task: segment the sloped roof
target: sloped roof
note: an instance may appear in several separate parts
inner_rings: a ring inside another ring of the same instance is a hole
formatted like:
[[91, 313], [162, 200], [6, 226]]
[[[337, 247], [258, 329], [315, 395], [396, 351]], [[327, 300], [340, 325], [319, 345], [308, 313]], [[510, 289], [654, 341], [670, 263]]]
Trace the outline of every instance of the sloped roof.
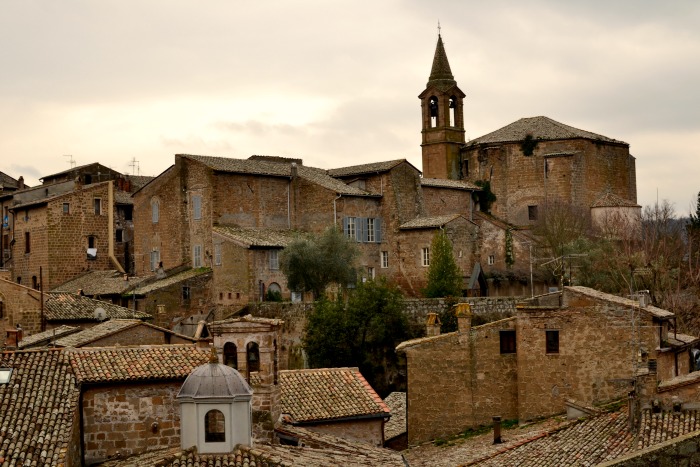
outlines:
[[12, 177], [0, 171], [0, 185], [4, 188], [9, 188], [16, 189], [18, 186], [18, 181]]
[[56, 339], [81, 331], [80, 327], [75, 327], [63, 325], [62, 326], [28, 336], [23, 338], [20, 342], [18, 346], [19, 349], [25, 349], [35, 347], [39, 347], [50, 343]]
[[92, 166], [98, 166], [107, 170], [121, 175], [121, 173], [116, 170], [112, 169], [97, 162], [94, 162], [74, 167], [57, 173], [46, 175], [39, 178], [42, 180], [55, 178], [67, 174], [85, 169]]
[[626, 200], [615, 194], [610, 192], [606, 192], [594, 201], [591, 207], [593, 208], [602, 207], [641, 207], [640, 205], [632, 201]]
[[166, 334], [174, 335], [192, 342], [196, 342], [196, 339], [188, 336], [181, 335], [169, 330], [140, 320], [126, 319], [113, 319], [96, 325], [71, 334], [56, 340], [56, 346], [63, 347], [81, 347], [90, 343], [98, 340], [138, 326], [146, 326]]
[[524, 140], [527, 135], [531, 135], [534, 140], [556, 140], [582, 138], [610, 143], [627, 144], [627, 143], [594, 133], [572, 127], [543, 116], [522, 118], [517, 121], [495, 131], [472, 140], [466, 143], [467, 147], [480, 144], [518, 142]]
[[0, 353], [0, 368], [13, 368], [9, 383], [0, 385], [0, 460], [6, 465], [23, 465], [64, 466], [67, 462], [66, 454], [71, 451], [71, 444], [80, 391], [76, 386], [75, 379], [68, 362], [63, 353], [57, 350], [27, 350], [29, 351], [6, 352]]
[[[207, 156], [185, 155], [180, 156], [199, 162], [216, 171], [285, 177], [291, 177], [291, 163], [287, 164], [258, 159], [237, 159]], [[369, 193], [346, 184], [328, 175], [325, 170], [301, 165], [297, 165], [297, 175], [302, 178], [339, 194], [363, 196], [369, 195]]]
[[105, 310], [107, 318], [112, 319], [151, 319], [149, 314], [140, 312], [109, 303], [74, 294], [59, 292], [50, 292], [46, 294], [44, 314], [48, 321], [98, 321], [94, 315], [96, 309], [101, 308]]
[[651, 305], [640, 307], [638, 301], [613, 295], [595, 290], [591, 288], [580, 286], [567, 286], [565, 289], [579, 294], [586, 295], [593, 298], [610, 302], [625, 306], [626, 307], [640, 309], [650, 314], [655, 317], [662, 319], [670, 318], [674, 316], [674, 313]]
[[65, 349], [78, 382], [85, 383], [152, 381], [178, 379], [185, 380], [194, 369], [208, 361], [210, 353], [204, 349], [199, 349], [192, 345], [153, 345], [155, 346]]
[[116, 270], [108, 270], [106, 271], [91, 271], [76, 277], [54, 288], [51, 292], [58, 292], [77, 293], [80, 289], [85, 294], [93, 297], [100, 295], [120, 295], [148, 278], [142, 277], [129, 277], [128, 280], [124, 280], [124, 274]]
[[221, 225], [213, 226], [213, 232], [217, 233], [243, 246], [250, 247], [265, 247], [274, 248], [285, 247], [295, 239], [301, 233], [291, 230], [281, 230], [257, 228], [245, 228], [233, 226]]
[[[425, 343], [433, 342], [451, 338], [458, 336], [459, 332], [456, 331], [452, 332], [444, 333], [434, 336], [430, 336], [417, 338], [402, 342], [395, 348], [397, 352], [403, 351], [408, 348], [421, 345]], [[518, 318], [514, 316], [494, 321], [477, 326], [474, 326], [470, 329], [475, 330], [488, 327], [499, 326], [508, 321], [515, 320]]]
[[179, 273], [160, 279], [145, 285], [137, 287], [135, 291], [136, 295], [144, 295], [170, 286], [189, 279], [211, 273], [213, 271], [209, 268], [198, 268], [194, 269], [188, 269]]
[[390, 170], [404, 162], [408, 163], [406, 159], [398, 159], [396, 160], [384, 161], [345, 167], [340, 168], [330, 169], [326, 172], [333, 177], [342, 177], [360, 175], [370, 173], [384, 172]]
[[437, 228], [442, 226], [460, 217], [465, 217], [460, 214], [447, 214], [447, 215], [424, 217], [419, 217], [405, 223], [400, 226], [400, 229], [414, 229]]
[[291, 370], [280, 371], [281, 402], [282, 412], [290, 415], [295, 422], [315, 422], [366, 416], [386, 417], [390, 416], [390, 410], [360, 373], [358, 368], [327, 368], [323, 369]]
[[139, 189], [144, 186], [156, 177], [151, 176], [131, 175], [127, 175], [128, 180], [130, 180], [132, 184], [132, 189], [135, 191]]
[[391, 411], [391, 417], [384, 427], [384, 439], [387, 440], [407, 432], [406, 423], [406, 392], [391, 392], [384, 400], [384, 401]]
[[448, 89], [451, 87], [456, 85], [448, 60], [447, 55], [445, 51], [443, 42], [440, 34], [439, 34], [428, 83], [428, 87], [434, 86], [443, 91]]
[[473, 191], [481, 191], [481, 188], [474, 184], [470, 182], [463, 180], [437, 179], [438, 178], [421, 178], [421, 186], [454, 189]]

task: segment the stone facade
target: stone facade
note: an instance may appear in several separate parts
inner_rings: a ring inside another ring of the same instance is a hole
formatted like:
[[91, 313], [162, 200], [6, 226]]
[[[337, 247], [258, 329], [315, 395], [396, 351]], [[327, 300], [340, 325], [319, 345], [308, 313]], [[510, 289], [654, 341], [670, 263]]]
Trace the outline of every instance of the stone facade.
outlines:
[[6, 335], [6, 329], [14, 329], [17, 325], [21, 326], [25, 335], [30, 335], [41, 331], [41, 317], [40, 313], [41, 303], [41, 299], [40, 292], [31, 288], [6, 279], [0, 279], [0, 299], [2, 311], [2, 316], [0, 316], [0, 347], [4, 347]]
[[84, 458], [87, 465], [117, 456], [123, 457], [152, 450], [180, 446], [180, 411], [175, 398], [183, 381], [157, 383], [115, 384], [104, 387], [97, 386], [84, 388], [82, 397]]
[[343, 439], [366, 443], [370, 445], [381, 447], [383, 445], [384, 435], [383, 433], [384, 421], [381, 419], [374, 419], [336, 422], [328, 423], [319, 423], [311, 425], [304, 425], [304, 428], [310, 431], [331, 435]]
[[566, 287], [563, 294], [555, 293], [526, 300], [517, 307], [515, 317], [468, 329], [461, 318], [458, 332], [404, 342], [396, 349], [407, 354], [408, 438], [411, 445], [438, 437], [456, 433], [466, 428], [488, 423], [493, 415], [522, 422], [563, 412], [565, 401], [569, 399], [592, 405], [627, 396], [635, 387], [635, 379], [642, 375], [649, 375], [649, 384], [637, 383], [639, 395], [649, 401], [662, 388], [665, 376], [688, 374], [689, 364], [675, 365], [674, 360], [688, 360], [688, 347], [699, 343], [697, 338], [689, 337], [673, 341], [668, 330], [673, 313], [648, 306], [640, 307], [636, 301], [616, 297], [581, 287]]

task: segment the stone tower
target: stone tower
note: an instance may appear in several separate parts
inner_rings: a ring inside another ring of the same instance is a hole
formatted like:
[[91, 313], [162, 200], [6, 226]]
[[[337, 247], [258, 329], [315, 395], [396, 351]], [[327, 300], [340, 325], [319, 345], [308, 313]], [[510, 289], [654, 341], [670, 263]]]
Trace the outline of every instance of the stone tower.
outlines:
[[422, 114], [422, 154], [423, 176], [427, 178], [461, 179], [460, 149], [465, 143], [465, 135], [463, 113], [463, 99], [465, 95], [458, 87], [450, 68], [441, 37], [439, 34], [430, 76], [425, 90], [418, 96], [421, 100]]

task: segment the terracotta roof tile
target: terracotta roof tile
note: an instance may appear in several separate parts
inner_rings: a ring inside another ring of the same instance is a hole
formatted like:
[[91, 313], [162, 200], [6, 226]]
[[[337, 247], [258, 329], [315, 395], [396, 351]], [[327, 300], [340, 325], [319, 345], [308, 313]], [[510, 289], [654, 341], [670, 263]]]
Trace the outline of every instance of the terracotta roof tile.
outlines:
[[63, 353], [57, 350], [31, 350], [27, 351], [7, 352], [0, 353], [0, 368], [12, 368], [9, 384], [0, 384], [0, 458], [5, 459], [2, 465], [63, 466], [67, 463], [66, 454], [70, 449], [71, 435], [73, 431], [80, 392], [76, 386], [74, 377], [69, 364]]
[[52, 290], [54, 292], [77, 293], [80, 289], [85, 294], [92, 297], [100, 295], [113, 295], [122, 294], [147, 279], [144, 277], [129, 277], [128, 281], [124, 279], [124, 274], [116, 270], [108, 270], [106, 271], [91, 271], [64, 283]]
[[105, 310], [107, 318], [112, 319], [151, 319], [149, 314], [136, 311], [109, 303], [74, 294], [58, 292], [51, 292], [46, 294], [45, 311], [45, 316], [47, 320], [56, 322], [63, 321], [98, 321], [94, 315], [96, 308], [101, 308]]
[[640, 207], [640, 205], [632, 201], [626, 200], [615, 194], [610, 192], [606, 192], [594, 201], [591, 207], [595, 208], [598, 207]]
[[122, 382], [155, 380], [184, 379], [197, 367], [208, 361], [210, 353], [203, 349], [199, 349], [191, 345], [153, 345], [155, 346], [66, 349], [66, 352], [78, 381], [82, 383]]
[[188, 269], [179, 273], [168, 276], [162, 279], [159, 279], [141, 286], [137, 286], [134, 292], [138, 295], [144, 295], [170, 286], [189, 279], [207, 274], [211, 274], [212, 270], [209, 268], [198, 268], [196, 269]]
[[402, 163], [407, 162], [406, 159], [400, 159], [396, 160], [384, 161], [346, 167], [330, 169], [326, 172], [333, 177], [340, 177], [351, 176], [388, 171]]
[[285, 247], [301, 233], [290, 230], [279, 230], [235, 227], [237, 226], [218, 225], [213, 227], [213, 232], [223, 236], [245, 247], [268, 247], [272, 248], [281, 247]]
[[481, 188], [474, 184], [470, 182], [462, 180], [439, 179], [435, 178], [421, 178], [421, 184], [422, 186], [443, 188], [465, 190], [474, 191], [481, 191]]
[[391, 417], [384, 427], [384, 435], [385, 441], [407, 432], [406, 431], [406, 392], [391, 392], [384, 400], [384, 401], [391, 411]]
[[458, 218], [463, 216], [459, 214], [450, 214], [446, 215], [429, 217], [419, 217], [405, 223], [400, 226], [400, 229], [408, 230], [409, 229], [435, 228], [440, 227]]
[[591, 288], [580, 286], [567, 286], [566, 289], [579, 294], [587, 295], [591, 297], [625, 306], [629, 308], [641, 309], [643, 311], [661, 319], [674, 317], [674, 313], [660, 308], [649, 305], [640, 308], [638, 301], [601, 292]]
[[44, 346], [49, 344], [59, 338], [81, 331], [80, 327], [75, 327], [63, 325], [49, 330], [24, 337], [20, 342], [18, 346], [21, 349]]
[[357, 368], [328, 368], [324, 369], [290, 370], [280, 371], [281, 402], [282, 412], [290, 415], [295, 422], [310, 422], [366, 416], [387, 417], [391, 414], [389, 409], [361, 374]]

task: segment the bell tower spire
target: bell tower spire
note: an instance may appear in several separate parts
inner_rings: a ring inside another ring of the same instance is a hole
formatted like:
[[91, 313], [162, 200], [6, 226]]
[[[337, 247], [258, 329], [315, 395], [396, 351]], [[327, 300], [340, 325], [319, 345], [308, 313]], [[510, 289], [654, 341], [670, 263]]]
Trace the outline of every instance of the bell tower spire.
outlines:
[[421, 100], [422, 114], [422, 160], [424, 177], [431, 178], [461, 179], [460, 149], [465, 143], [465, 135], [463, 113], [463, 99], [465, 95], [458, 87], [451, 70], [440, 32], [440, 27], [438, 23], [438, 39], [428, 82], [424, 91], [418, 96]]

